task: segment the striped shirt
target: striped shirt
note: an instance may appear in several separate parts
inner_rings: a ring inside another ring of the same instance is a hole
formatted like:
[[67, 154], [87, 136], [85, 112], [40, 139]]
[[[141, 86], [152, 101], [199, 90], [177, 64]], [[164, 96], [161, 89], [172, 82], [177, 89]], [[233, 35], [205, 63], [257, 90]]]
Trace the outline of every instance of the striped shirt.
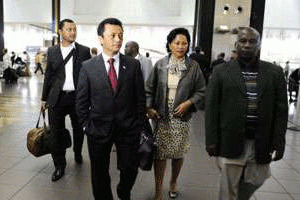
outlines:
[[242, 75], [245, 81], [247, 93], [247, 116], [246, 133], [246, 137], [249, 139], [254, 139], [257, 127], [258, 118], [257, 109], [257, 99], [258, 95], [257, 90], [258, 92], [257, 83], [258, 73], [258, 69], [257, 67], [249, 66], [245, 66], [241, 68], [242, 70]]

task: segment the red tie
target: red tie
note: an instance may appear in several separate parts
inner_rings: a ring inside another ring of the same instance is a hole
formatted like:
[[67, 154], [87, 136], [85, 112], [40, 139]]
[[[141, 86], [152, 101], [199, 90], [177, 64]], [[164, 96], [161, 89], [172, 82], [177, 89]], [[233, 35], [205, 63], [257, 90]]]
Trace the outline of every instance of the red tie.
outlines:
[[109, 71], [108, 72], [108, 76], [110, 80], [111, 84], [113, 90], [115, 91], [117, 86], [117, 77], [116, 72], [114, 66], [114, 60], [115, 62], [114, 58], [110, 58], [108, 61], [108, 62], [110, 65]]

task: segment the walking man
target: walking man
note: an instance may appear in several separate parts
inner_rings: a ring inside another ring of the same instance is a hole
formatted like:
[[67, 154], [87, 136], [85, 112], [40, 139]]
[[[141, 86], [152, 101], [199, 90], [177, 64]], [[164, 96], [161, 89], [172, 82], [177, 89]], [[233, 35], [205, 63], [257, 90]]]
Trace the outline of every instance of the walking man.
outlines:
[[77, 34], [76, 24], [71, 19], [64, 19], [59, 24], [59, 33], [62, 39], [60, 44], [50, 47], [47, 54], [47, 62], [42, 95], [42, 104], [41, 109], [45, 109], [49, 106], [49, 122], [53, 137], [53, 149], [51, 153], [54, 162], [55, 170], [52, 176], [52, 181], [56, 181], [64, 176], [66, 164], [66, 147], [65, 134], [65, 119], [68, 114], [70, 117], [73, 130], [73, 148], [76, 163], [81, 164], [82, 162], [82, 154], [81, 154], [84, 136], [83, 132], [79, 124], [77, 114], [75, 111], [76, 90], [78, 81], [79, 72], [82, 66], [82, 62], [90, 58], [91, 58], [90, 49], [75, 42]]
[[271, 63], [260, 60], [258, 54], [260, 47], [260, 34], [253, 28], [247, 27], [239, 31], [237, 38], [236, 47], [238, 54], [238, 59], [224, 63], [215, 67], [213, 71], [212, 77], [208, 85], [205, 123], [206, 131], [206, 150], [210, 156], [216, 156], [220, 170], [220, 188], [219, 199], [226, 200], [248, 200], [270, 175], [270, 162], [279, 160], [283, 157], [285, 146], [285, 135], [287, 126], [288, 112], [287, 93], [285, 77], [282, 68]]
[[145, 119], [145, 98], [143, 77], [139, 61], [131, 57], [123, 55], [119, 53], [123, 40], [123, 27], [121, 22], [115, 18], [109, 18], [102, 21], [98, 27], [98, 34], [100, 42], [103, 48], [103, 53], [84, 63], [80, 73], [78, 87], [77, 100], [76, 104], [79, 115], [80, 122], [87, 135], [89, 152], [91, 164], [91, 172], [93, 193], [96, 200], [113, 200], [109, 170], [110, 156], [112, 145], [115, 144], [117, 152], [117, 166], [120, 171], [120, 181], [117, 187], [117, 191], [118, 197], [122, 200], [130, 200], [130, 194], [138, 172], [138, 152], [139, 138]]

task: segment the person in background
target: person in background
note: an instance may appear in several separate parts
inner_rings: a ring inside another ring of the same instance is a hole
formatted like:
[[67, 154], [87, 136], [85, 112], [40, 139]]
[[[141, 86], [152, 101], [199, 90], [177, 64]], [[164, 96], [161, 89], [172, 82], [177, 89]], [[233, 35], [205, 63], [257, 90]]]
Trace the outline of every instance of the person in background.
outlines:
[[284, 70], [285, 75], [286, 79], [287, 81], [290, 73], [290, 64], [289, 66], [290, 61], [286, 61], [285, 67]]
[[221, 64], [227, 61], [224, 60], [225, 56], [225, 53], [223, 52], [219, 54], [218, 53], [217, 59], [213, 61], [211, 66], [212, 66], [213, 69], [214, 67], [215, 66], [219, 64]]
[[[288, 87], [289, 97], [289, 101], [290, 103], [295, 102], [297, 102], [298, 95], [299, 89], [300, 73], [299, 75], [300, 71], [300, 68], [298, 68], [291, 72], [291, 73], [288, 79]], [[295, 91], [295, 95], [293, 99], [293, 94]]]
[[260, 60], [258, 55], [261, 42], [259, 33], [255, 28], [245, 27], [238, 32], [236, 46], [238, 55], [238, 59], [224, 63], [215, 67], [207, 89], [206, 102], [205, 130], [206, 138], [206, 150], [210, 156], [215, 156], [217, 159], [217, 164], [220, 170], [220, 182], [219, 199], [226, 200], [230, 199], [235, 200], [249, 200], [254, 193], [264, 182], [270, 175], [270, 162], [279, 160], [283, 157], [285, 146], [285, 135], [287, 127], [288, 111], [286, 82], [282, 68], [271, 63]]
[[65, 19], [60, 21], [58, 27], [61, 38], [61, 43], [57, 45], [50, 47], [47, 52], [47, 63], [41, 101], [42, 99], [41, 109], [44, 110], [48, 107], [49, 122], [53, 137], [53, 146], [51, 154], [53, 159], [55, 170], [52, 175], [52, 181], [57, 181], [64, 176], [66, 165], [66, 154], [65, 127], [65, 120], [67, 115], [70, 115], [71, 123], [73, 130], [73, 149], [76, 164], [82, 164], [82, 149], [84, 137], [84, 134], [79, 124], [78, 118], [75, 107], [76, 92], [79, 74], [82, 64], [82, 62], [91, 58], [90, 51], [88, 47], [81, 45], [76, 42], [77, 30], [76, 24], [71, 19]]
[[25, 76], [30, 76], [30, 58], [27, 52], [25, 51], [23, 51], [22, 58], [22, 60], [25, 64]]
[[94, 47], [92, 48], [91, 49], [91, 57], [94, 57], [98, 55], [98, 49]]
[[235, 50], [233, 50], [231, 51], [230, 60], [237, 60], [238, 56], [237, 51]]
[[5, 80], [5, 83], [17, 83], [18, 78], [19, 76], [17, 74], [15, 69], [13, 69], [12, 61], [12, 59], [15, 63], [15, 53], [13, 52], [10, 54], [14, 55], [13, 60], [12, 57], [13, 56], [8, 55], [8, 52], [6, 48], [4, 49], [3, 50], [4, 55], [3, 58], [3, 71], [2, 76]]
[[11, 52], [11, 58], [10, 56], [11, 60], [11, 66], [12, 68], [15, 62], [16, 56], [16, 55], [14, 51]]
[[3, 71], [8, 68], [11, 67], [12, 67], [11, 59], [9, 53], [8, 55], [8, 51], [5, 47], [3, 50]]
[[146, 121], [145, 108], [145, 98], [143, 77], [139, 61], [131, 57], [122, 55], [120, 52], [123, 40], [123, 27], [121, 21], [115, 18], [107, 18], [100, 23], [97, 30], [100, 42], [103, 48], [103, 53], [83, 63], [79, 78], [76, 106], [80, 121], [81, 126], [87, 135], [89, 153], [91, 164], [91, 172], [93, 195], [96, 200], [112, 200], [113, 198], [111, 187], [111, 181], [109, 173], [110, 156], [113, 143], [116, 147], [117, 157], [117, 166], [120, 171], [120, 180], [117, 186], [117, 195], [122, 200], [130, 200], [131, 192], [137, 176], [138, 172], [139, 161], [138, 148], [140, 140], [140, 134]]
[[208, 80], [208, 79], [210, 75], [210, 63], [208, 57], [203, 53], [205, 52], [201, 51], [201, 47], [200, 46], [196, 46], [198, 47], [195, 47], [195, 52], [191, 53], [190, 58], [196, 61], [200, 66], [206, 81], [207, 84]]
[[42, 66], [43, 58], [42, 51], [40, 51], [36, 54], [35, 59], [36, 68], [34, 72], [36, 74], [40, 69], [42, 76], [44, 73]]
[[131, 42], [127, 42], [125, 46], [125, 55], [130, 56], [140, 61], [142, 73], [143, 73], [144, 82], [145, 84], [150, 74], [153, 67], [151, 60], [143, 56], [139, 53], [139, 47], [138, 43], [134, 41], [129, 41]]
[[150, 60], [150, 53], [148, 52], [147, 51], [145, 55], [147, 59], [148, 57]]
[[157, 61], [151, 73], [146, 85], [147, 113], [149, 118], [157, 123], [154, 134], [157, 144], [157, 150], [155, 154], [154, 168], [155, 178], [155, 200], [159, 200], [163, 199], [162, 190], [163, 192], [163, 183], [166, 167], [167, 159], [172, 159], [172, 172], [171, 179], [169, 183], [169, 198], [176, 198], [178, 194], [177, 180], [183, 165], [184, 157], [190, 148], [189, 134], [190, 128], [190, 120], [194, 111], [204, 108], [205, 91], [206, 87], [205, 80], [200, 67], [198, 63], [187, 56], [188, 51], [190, 44], [190, 35], [187, 29], [183, 28], [175, 28], [168, 34], [166, 47], [169, 55]]

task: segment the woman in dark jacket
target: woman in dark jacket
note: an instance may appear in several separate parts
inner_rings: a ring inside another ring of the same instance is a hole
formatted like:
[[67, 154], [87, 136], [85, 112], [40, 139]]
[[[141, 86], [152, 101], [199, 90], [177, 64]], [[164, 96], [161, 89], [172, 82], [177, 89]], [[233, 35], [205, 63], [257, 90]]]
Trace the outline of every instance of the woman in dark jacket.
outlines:
[[183, 164], [183, 156], [189, 151], [190, 147], [189, 137], [190, 121], [193, 112], [204, 107], [205, 89], [205, 80], [201, 71], [199, 64], [186, 56], [190, 45], [190, 36], [188, 31], [184, 28], [176, 28], [170, 32], [167, 38], [167, 43], [166, 47], [169, 55], [159, 60], [155, 65], [146, 84], [147, 108], [148, 117], [154, 121], [156, 125], [154, 132], [156, 141], [158, 146], [155, 156], [154, 168], [155, 174], [155, 200], [162, 199], [162, 192], [163, 180], [166, 167], [166, 159], [172, 159], [172, 177], [170, 182], [169, 197], [174, 198], [178, 197], [177, 183], [177, 179]]

